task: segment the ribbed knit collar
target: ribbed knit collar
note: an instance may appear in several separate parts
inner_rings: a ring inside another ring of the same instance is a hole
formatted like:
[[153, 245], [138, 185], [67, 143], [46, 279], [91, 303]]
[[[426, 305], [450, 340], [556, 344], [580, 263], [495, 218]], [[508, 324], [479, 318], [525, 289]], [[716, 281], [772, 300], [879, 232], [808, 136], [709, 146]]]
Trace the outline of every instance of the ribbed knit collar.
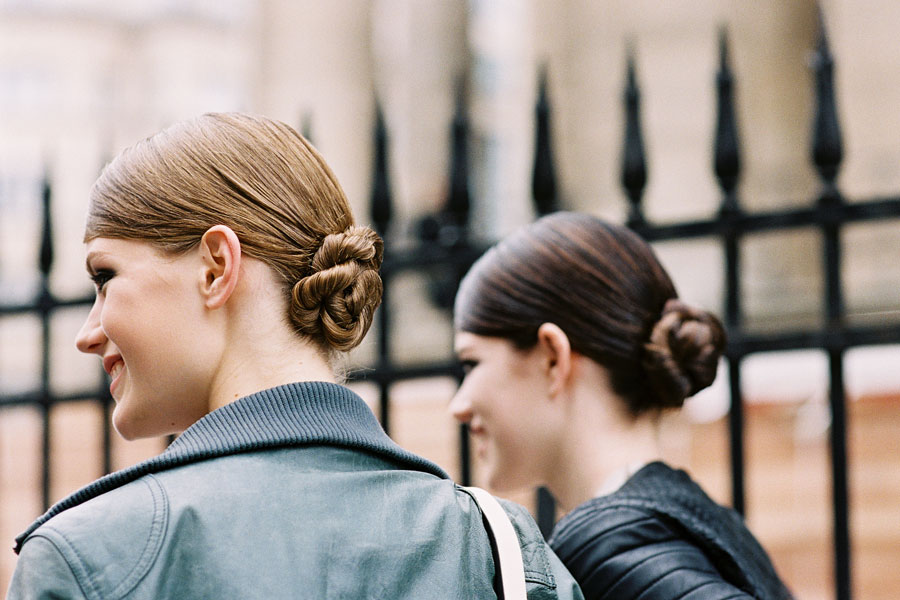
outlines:
[[442, 478], [449, 477], [439, 466], [400, 447], [388, 437], [364, 401], [346, 387], [326, 382], [304, 382], [289, 384], [261, 391], [239, 399], [206, 415], [188, 428], [159, 455], [127, 468], [102, 477], [55, 504], [16, 538], [14, 549], [18, 554], [25, 539], [39, 527], [55, 515], [148, 474], [155, 473], [183, 465], [222, 456], [265, 449], [303, 445], [330, 445], [357, 449], [403, 463], [406, 468], [430, 473]]

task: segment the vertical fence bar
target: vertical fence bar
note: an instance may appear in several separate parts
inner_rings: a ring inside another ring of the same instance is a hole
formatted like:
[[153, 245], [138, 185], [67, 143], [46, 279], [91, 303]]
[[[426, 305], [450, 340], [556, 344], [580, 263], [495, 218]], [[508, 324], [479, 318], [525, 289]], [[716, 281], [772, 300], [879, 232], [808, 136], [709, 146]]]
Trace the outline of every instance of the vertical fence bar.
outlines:
[[[469, 154], [468, 149], [469, 129], [467, 93], [464, 76], [457, 81], [455, 109], [451, 127], [451, 147], [449, 185], [448, 195], [444, 211], [449, 214], [452, 224], [463, 233], [456, 239], [461, 243], [466, 243], [468, 239], [467, 231], [471, 207], [471, 201], [469, 177]], [[471, 452], [469, 430], [467, 424], [459, 424], [458, 429], [460, 482], [467, 486], [472, 484]], [[459, 282], [464, 274], [464, 267], [459, 267], [454, 278], [454, 288], [458, 287]], [[457, 378], [457, 385], [461, 384], [461, 379]]]
[[537, 215], [546, 215], [559, 209], [557, 194], [557, 181], [552, 149], [547, 72], [546, 65], [540, 69], [539, 75], [538, 98], [535, 109], [536, 126], [535, 131], [535, 150], [532, 179], [532, 196]]
[[370, 200], [370, 215], [377, 232], [384, 238], [388, 235], [388, 231], [393, 215], [391, 191], [388, 169], [388, 137], [382, 109], [380, 103], [376, 101], [375, 112], [375, 125], [373, 133], [373, 161], [372, 184]]
[[551, 493], [544, 487], [539, 487], [536, 493], [537, 516], [536, 521], [542, 534], [546, 540], [549, 538], [555, 525], [556, 517], [556, 503]]
[[647, 180], [647, 170], [645, 153], [640, 121], [640, 93], [637, 82], [634, 51], [630, 43], [626, 51], [626, 84], [624, 93], [625, 113], [626, 117], [621, 169], [621, 180], [630, 204], [630, 210], [627, 219], [627, 226], [633, 229], [638, 228], [646, 224], [641, 205], [643, 193]]
[[850, 600], [851, 596], [850, 559], [849, 504], [846, 435], [847, 430], [843, 370], [843, 349], [832, 348], [828, 350], [830, 384], [829, 389], [829, 400], [832, 413], [831, 434], [830, 438], [832, 461], [832, 487], [834, 523], [834, 555], [836, 596], [838, 600]]
[[[823, 15], [819, 9], [819, 38], [813, 64], [815, 75], [816, 105], [813, 128], [812, 157], [822, 184], [822, 190], [818, 201], [823, 239], [825, 289], [826, 331], [838, 334], [844, 329], [844, 309], [841, 282], [840, 216], [837, 211], [844, 202], [836, 185], [836, 179], [843, 156], [842, 137], [836, 107], [833, 79], [834, 62], [830, 51]], [[831, 450], [835, 584], [837, 600], [849, 600], [851, 596], [850, 563], [849, 500], [848, 486], [846, 401], [843, 374], [843, 341], [839, 341], [828, 346], [829, 376], [829, 399], [831, 411], [830, 446]]]
[[102, 403], [102, 433], [103, 437], [102, 448], [102, 463], [103, 475], [113, 472], [112, 447], [112, 439], [113, 433], [111, 425], [112, 413], [112, 409], [111, 402], [104, 399]]
[[732, 505], [735, 511], [742, 515], [746, 513], [745, 493], [744, 456], [743, 431], [744, 426], [741, 384], [741, 365], [743, 357], [739, 355], [730, 355], [728, 359], [728, 382], [730, 399], [731, 403], [728, 418], [730, 437], [730, 443], [732, 494]]
[[722, 27], [719, 36], [719, 68], [716, 78], [717, 104], [717, 117], [713, 157], [714, 169], [722, 194], [719, 216], [725, 261], [725, 321], [731, 342], [728, 352], [730, 405], [729, 416], [731, 479], [732, 483], [732, 507], [743, 516], [745, 512], [745, 468], [743, 400], [741, 389], [741, 354], [733, 350], [739, 343], [742, 324], [742, 313], [740, 301], [740, 233], [738, 223], [741, 211], [737, 195], [737, 185], [740, 175], [740, 146], [734, 105], [733, 76], [729, 62], [729, 49], [727, 31]]
[[50, 422], [52, 402], [50, 386], [50, 322], [54, 301], [50, 291], [49, 278], [54, 256], [52, 233], [51, 203], [52, 193], [49, 173], [45, 172], [42, 182], [42, 234], [39, 259], [40, 285], [38, 304], [38, 311], [41, 323], [41, 366], [40, 401], [42, 424], [42, 466], [41, 487], [42, 503], [45, 508], [50, 507], [51, 497], [50, 489], [51, 457], [51, 433]]
[[98, 396], [101, 408], [102, 422], [102, 447], [103, 475], [111, 473], [113, 469], [112, 452], [112, 436], [113, 434], [111, 425], [113, 402], [107, 382], [108, 377], [105, 371], [101, 367], [100, 374]]
[[[383, 238], [387, 237], [393, 215], [388, 167], [388, 137], [381, 106], [376, 99], [375, 115], [376, 119], [374, 133], [374, 156], [372, 190], [370, 201], [371, 217], [377, 231]], [[384, 281], [381, 306], [378, 312], [378, 371], [384, 374], [391, 361], [390, 334], [390, 271], [382, 270]], [[379, 395], [379, 412], [381, 424], [386, 433], [390, 434], [390, 401], [389, 396], [390, 382], [383, 376], [378, 379]]]
[[[469, 158], [468, 145], [469, 127], [466, 91], [463, 78], [457, 82], [455, 108], [451, 128], [451, 144], [449, 189], [444, 211], [448, 214], [451, 224], [463, 231], [467, 228], [471, 209], [471, 202], [469, 182]], [[457, 239], [465, 239], [466, 235], [460, 235]]]
[[[389, 280], [384, 282], [381, 307], [379, 319], [378, 346], [378, 357], [379, 369], [383, 374], [390, 363], [390, 312], [388, 308], [390, 301], [390, 284]], [[379, 395], [379, 416], [382, 427], [386, 433], [390, 435], [390, 413], [389, 396], [390, 382], [382, 376], [378, 379]]]
[[467, 486], [472, 485], [471, 455], [470, 444], [470, 439], [468, 426], [464, 424], [460, 424], [458, 428], [460, 455], [459, 454], [460, 464], [460, 481], [462, 485]]
[[[535, 108], [535, 152], [532, 179], [532, 197], [536, 213], [542, 216], [553, 212], [559, 209], [557, 194], [557, 178], [553, 159], [552, 142], [550, 123], [551, 109], [549, 100], [547, 70], [545, 65], [539, 73], [538, 97]], [[555, 524], [556, 516], [556, 507], [555, 500], [547, 489], [540, 487], [536, 493], [536, 502], [537, 522], [541, 531], [545, 538], [549, 537]]]

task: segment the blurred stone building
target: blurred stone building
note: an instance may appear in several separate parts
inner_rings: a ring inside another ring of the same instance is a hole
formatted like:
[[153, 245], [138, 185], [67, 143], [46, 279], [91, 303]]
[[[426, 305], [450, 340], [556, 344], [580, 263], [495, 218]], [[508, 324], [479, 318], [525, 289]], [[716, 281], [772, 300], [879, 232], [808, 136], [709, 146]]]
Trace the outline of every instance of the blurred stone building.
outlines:
[[[0, 302], [26, 302], [36, 291], [41, 179], [52, 180], [55, 257], [51, 280], [55, 295], [71, 298], [89, 293], [80, 240], [87, 191], [103, 164], [122, 148], [178, 119], [208, 111], [243, 110], [280, 118], [307, 133], [332, 165], [361, 221], [367, 221], [376, 97], [383, 108], [390, 137], [390, 169], [396, 218], [388, 243], [403, 244], [417, 218], [442, 206], [448, 187], [450, 125], [457, 86], [464, 81], [471, 118], [473, 229], [483, 239], [494, 239], [534, 218], [530, 195], [538, 72], [546, 67], [561, 205], [622, 221], [627, 207], [619, 179], [626, 49], [633, 48], [641, 94], [650, 181], [644, 199], [647, 217], [659, 223], [708, 216], [718, 209], [720, 196], [711, 167], [717, 39], [723, 27], [729, 34], [744, 165], [739, 200], [748, 211], [809, 204], [819, 185], [809, 161], [813, 98], [809, 61], [819, 29], [816, 3], [811, 0], [702, 0], [689, 3], [604, 0], [0, 0]], [[749, 519], [803, 598], [829, 598], [827, 490], [823, 469], [826, 420], [824, 358], [814, 351], [747, 360], [746, 399], [761, 408], [749, 421]], [[839, 185], [850, 201], [900, 194], [900, 47], [895, 40], [900, 22], [900, 5], [890, 0], [824, 0], [819, 3], [835, 57], [838, 107], [846, 144]], [[762, 328], [821, 321], [821, 241], [814, 230], [750, 238], [742, 245], [744, 304], [749, 324]], [[865, 508], [854, 513], [855, 585], [868, 598], [888, 598], [900, 579], [879, 565], [898, 559], [900, 487], [886, 474], [898, 474], [896, 441], [882, 453], [855, 446], [855, 496]], [[894, 221], [851, 228], [843, 239], [846, 302], [854, 319], [894, 319], [900, 307], [900, 229]], [[398, 385], [394, 437], [454, 471], [457, 437], [443, 406], [454, 389], [452, 380]], [[721, 500], [728, 501], [721, 417], [728, 408], [723, 390], [714, 388], [693, 407], [673, 443]], [[31, 415], [0, 410], [0, 507], [0, 535], [10, 538], [39, 510], [22, 469]], [[400, 279], [403, 321], [398, 345], [401, 360], [447, 357], [452, 333], [448, 315], [431, 305], [419, 278]], [[718, 311], [722, 302], [721, 251], [715, 243], [700, 241], [656, 245], [684, 298]], [[878, 420], [900, 423], [898, 353], [893, 347], [857, 350], [848, 357], [847, 383], [853, 399], [879, 398]], [[0, 386], [7, 391], [34, 387], [39, 363], [34, 319], [0, 319]], [[79, 309], [60, 315], [54, 328], [54, 387], [83, 386], [97, 377], [95, 361], [76, 354], [71, 341], [85, 313]], [[57, 498], [98, 474], [72, 465], [54, 481]], [[788, 488], [772, 513], [763, 511], [770, 498], [753, 481], [781, 481]], [[352, 359], [358, 365], [371, 364], [375, 350], [369, 342]], [[70, 447], [78, 454], [95, 425], [84, 425]], [[1, 555], [0, 587], [5, 587], [14, 557]], [[70, 432], [82, 418], [66, 412], [56, 428]], [[149, 443], [133, 454], [121, 449], [123, 464], [157, 448]], [[893, 439], [852, 428], [851, 439]], [[770, 463], [782, 467], [773, 478], [759, 473]]]

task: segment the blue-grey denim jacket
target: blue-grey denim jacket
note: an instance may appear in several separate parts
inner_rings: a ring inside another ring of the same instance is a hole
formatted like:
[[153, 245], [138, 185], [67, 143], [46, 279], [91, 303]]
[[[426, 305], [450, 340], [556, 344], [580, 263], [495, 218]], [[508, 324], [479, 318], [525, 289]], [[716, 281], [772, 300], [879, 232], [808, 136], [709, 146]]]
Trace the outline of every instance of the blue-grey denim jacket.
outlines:
[[[387, 437], [364, 402], [345, 387], [313, 381], [287, 385], [253, 394], [206, 415], [181, 435], [160, 456], [102, 478], [55, 505], [16, 540], [20, 555], [8, 594], [9, 599], [86, 598], [90, 599], [369, 598], [494, 598], [492, 549], [477, 505], [438, 466], [397, 446]], [[581, 598], [577, 585], [544, 541], [526, 509], [504, 501], [521, 542], [530, 599]]]

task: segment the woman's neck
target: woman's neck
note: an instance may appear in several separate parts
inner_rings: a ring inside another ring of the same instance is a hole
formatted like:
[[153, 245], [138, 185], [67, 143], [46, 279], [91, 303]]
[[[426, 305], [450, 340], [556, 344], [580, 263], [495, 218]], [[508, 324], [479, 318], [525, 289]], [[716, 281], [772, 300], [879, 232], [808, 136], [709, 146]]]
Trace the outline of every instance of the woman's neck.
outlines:
[[296, 333], [284, 317], [284, 300], [280, 288], [273, 282], [271, 272], [260, 261], [246, 260], [242, 266], [245, 277], [244, 286], [237, 289], [233, 297], [233, 303], [220, 331], [222, 352], [209, 394], [210, 412], [239, 398], [261, 390], [299, 381], [336, 381], [334, 371], [325, 354], [312, 342]]
[[261, 390], [299, 381], [321, 381], [336, 382], [334, 371], [319, 351], [311, 345], [298, 340], [289, 340], [285, 343], [278, 343], [278, 339], [247, 345], [239, 352], [235, 352], [224, 361], [215, 385], [210, 394], [210, 410], [214, 410], [239, 398]]
[[560, 464], [548, 475], [546, 484], [565, 512], [592, 498], [610, 493], [619, 487], [635, 472], [647, 463], [661, 459], [661, 453], [658, 438], [658, 420], [655, 415], [647, 415], [634, 419], [624, 413], [622, 399], [609, 393], [599, 399], [596, 392], [587, 397], [583, 397], [574, 401], [571, 407], [570, 427], [561, 445], [564, 450], [561, 454]]

